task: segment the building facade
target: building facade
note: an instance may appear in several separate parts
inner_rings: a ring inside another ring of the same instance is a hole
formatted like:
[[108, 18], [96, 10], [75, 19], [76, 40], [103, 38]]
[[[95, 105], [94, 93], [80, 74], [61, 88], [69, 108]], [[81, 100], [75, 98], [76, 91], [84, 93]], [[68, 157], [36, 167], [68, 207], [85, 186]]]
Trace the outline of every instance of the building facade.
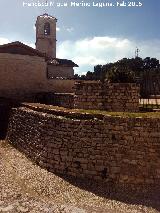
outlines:
[[36, 49], [33, 48], [18, 41], [2, 45], [0, 45], [0, 97], [7, 98], [20, 99], [24, 101], [31, 100], [31, 96], [37, 93], [41, 92], [45, 92], [58, 93], [63, 92], [69, 93], [73, 91], [72, 88], [74, 84], [73, 75], [74, 77], [74, 69], [77, 65], [73, 61], [66, 59], [62, 59], [56, 58], [56, 23], [57, 19], [51, 16], [46, 14], [37, 17], [36, 26]]

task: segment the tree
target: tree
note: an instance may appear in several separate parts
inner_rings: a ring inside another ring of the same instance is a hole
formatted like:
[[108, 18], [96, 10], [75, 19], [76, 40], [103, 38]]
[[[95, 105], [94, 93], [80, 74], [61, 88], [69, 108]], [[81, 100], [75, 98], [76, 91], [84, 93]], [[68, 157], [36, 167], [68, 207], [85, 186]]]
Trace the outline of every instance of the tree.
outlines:
[[75, 80], [79, 80], [80, 78], [81, 77], [77, 74], [74, 74], [74, 78]]
[[116, 65], [109, 70], [106, 75], [106, 79], [108, 82], [115, 83], [134, 83], [135, 81], [135, 75], [133, 71], [127, 66], [123, 64]]
[[94, 65], [93, 79], [96, 80], [100, 80], [101, 79], [102, 71], [102, 65], [96, 65], [95, 67]]
[[155, 58], [146, 57], [143, 61], [143, 66], [145, 70], [150, 69], [155, 69], [160, 67], [159, 62], [160, 61]]
[[[122, 78], [121, 76], [124, 76], [125, 79], [127, 79], [126, 74], [133, 78], [133, 75], [139, 78], [139, 79], [143, 79], [143, 76], [145, 72], [157, 71], [156, 72], [156, 73], [160, 73], [160, 67], [159, 60], [158, 60], [155, 58], [146, 57], [145, 59], [139, 58], [141, 57], [138, 57], [134, 58], [130, 58], [132, 59], [127, 58], [123, 58], [114, 63], [108, 63], [104, 65], [98, 65], [94, 66], [94, 71], [92, 72], [88, 71], [86, 75], [82, 75], [81, 77], [78, 77], [83, 80], [99, 80], [104, 81], [106, 77], [106, 76], [110, 76], [113, 71], [114, 74], [115, 70], [120, 70], [116, 75], [116, 76], [119, 75], [119, 77], [122, 81], [121, 77]], [[122, 70], [123, 68], [123, 72]]]
[[93, 72], [89, 71], [86, 73], [86, 80], [93, 80]]

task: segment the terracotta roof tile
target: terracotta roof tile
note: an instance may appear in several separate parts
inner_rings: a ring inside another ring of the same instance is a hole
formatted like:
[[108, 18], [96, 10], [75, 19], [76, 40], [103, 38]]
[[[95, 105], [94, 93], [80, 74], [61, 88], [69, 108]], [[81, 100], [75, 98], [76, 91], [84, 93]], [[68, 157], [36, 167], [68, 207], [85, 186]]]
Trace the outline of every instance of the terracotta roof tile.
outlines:
[[14, 41], [16, 42], [7, 43], [9, 44], [0, 45], [0, 53], [5, 53], [16, 54], [25, 55], [36, 56], [43, 57], [45, 58], [47, 63], [56, 66], [65, 66], [78, 67], [78, 65], [76, 64], [71, 60], [55, 58], [48, 58], [45, 53], [43, 53], [33, 48], [18, 41]]
[[56, 66], [61, 65], [74, 67], [78, 67], [79, 66], [72, 61], [73, 60], [61, 59], [57, 58], [53, 58], [48, 60], [48, 64], [55, 65]]
[[34, 56], [45, 57], [45, 54], [33, 48], [18, 41], [14, 41], [16, 42], [7, 43], [9, 44], [0, 45], [0, 53], [7, 53], [16, 54], [27, 55]]

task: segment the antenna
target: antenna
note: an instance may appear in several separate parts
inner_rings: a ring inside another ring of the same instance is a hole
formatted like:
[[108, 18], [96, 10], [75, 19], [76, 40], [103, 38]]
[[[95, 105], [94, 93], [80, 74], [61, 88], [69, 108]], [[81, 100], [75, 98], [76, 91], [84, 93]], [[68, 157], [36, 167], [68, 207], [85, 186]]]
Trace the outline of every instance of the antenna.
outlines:
[[139, 53], [141, 51], [137, 48], [139, 47], [136, 47], [135, 54], [135, 58], [139, 57]]

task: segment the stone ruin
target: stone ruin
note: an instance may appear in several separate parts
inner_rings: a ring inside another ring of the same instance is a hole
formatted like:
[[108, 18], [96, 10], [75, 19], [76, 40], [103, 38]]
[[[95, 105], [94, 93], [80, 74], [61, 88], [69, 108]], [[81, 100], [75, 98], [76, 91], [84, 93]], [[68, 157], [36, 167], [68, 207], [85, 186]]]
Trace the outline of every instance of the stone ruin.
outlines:
[[38, 99], [37, 98], [35, 102], [39, 102], [41, 103], [54, 105], [72, 109], [75, 108], [75, 109], [96, 110], [110, 111], [121, 112], [138, 112], [139, 110], [139, 106], [140, 90], [139, 86], [135, 83], [103, 83], [99, 81], [75, 81], [75, 83], [73, 89], [73, 93], [45, 93], [40, 95]]

